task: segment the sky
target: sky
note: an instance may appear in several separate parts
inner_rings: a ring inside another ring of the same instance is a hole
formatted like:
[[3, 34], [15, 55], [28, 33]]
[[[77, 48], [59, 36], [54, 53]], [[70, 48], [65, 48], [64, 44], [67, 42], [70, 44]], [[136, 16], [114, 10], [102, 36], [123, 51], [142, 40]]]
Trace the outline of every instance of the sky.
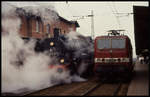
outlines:
[[[94, 16], [94, 36], [107, 35], [107, 33], [105, 33], [109, 30], [116, 29], [123, 29], [127, 31], [124, 34], [128, 35], [131, 40], [131, 41], [133, 48], [133, 57], [136, 57], [135, 50], [134, 30], [134, 27], [133, 14], [112, 14], [115, 13], [133, 13], [133, 6], [149, 6], [149, 5], [148, 1], [126, 1], [117, 2], [111, 1], [100, 2], [96, 1], [94, 2], [90, 1], [82, 2], [81, 1], [79, 2], [67, 1], [69, 2], [62, 1], [56, 2], [52, 1], [50, 2], [36, 2], [36, 3], [43, 5], [47, 5], [51, 4], [54, 5], [55, 10], [59, 13], [59, 15], [63, 17], [68, 20], [77, 20], [80, 26], [77, 30], [77, 32], [81, 33], [83, 35], [87, 36], [91, 36], [91, 17], [87, 17], [81, 18], [84, 16], [90, 15], [91, 14], [91, 10], [93, 10]], [[22, 2], [22, 6], [23, 5], [27, 4], [28, 6], [29, 2]], [[34, 4], [35, 2], [31, 2], [30, 3], [31, 4], [33, 3]], [[20, 3], [17, 4], [20, 5]], [[121, 17], [116, 17], [119, 16]]]
[[91, 17], [86, 17], [82, 18], [82, 16], [86, 16], [91, 14], [91, 10], [93, 10], [94, 16], [94, 36], [107, 35], [107, 33], [105, 33], [109, 30], [116, 29], [123, 29], [127, 31], [124, 34], [128, 35], [131, 40], [131, 41], [133, 48], [133, 57], [136, 57], [135, 50], [134, 30], [134, 27], [133, 14], [112, 14], [115, 13], [133, 13], [133, 6], [149, 6], [149, 5], [148, 1], [134, 2], [116, 2], [112, 1], [114, 2], [107, 1], [109, 2], [104, 1], [106, 2], [66, 2], [61, 2], [63, 3], [58, 2], [54, 3], [57, 11], [58, 11], [60, 15], [69, 20], [77, 20], [80, 26], [81, 27], [77, 29], [77, 33], [78, 32], [86, 36], [91, 36]]

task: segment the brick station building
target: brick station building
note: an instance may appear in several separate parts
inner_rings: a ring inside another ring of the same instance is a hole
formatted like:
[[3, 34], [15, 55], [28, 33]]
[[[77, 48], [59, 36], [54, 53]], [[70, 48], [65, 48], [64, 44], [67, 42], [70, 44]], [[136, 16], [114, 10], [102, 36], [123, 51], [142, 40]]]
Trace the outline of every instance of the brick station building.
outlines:
[[21, 11], [25, 13], [26, 14], [19, 14], [19, 16], [21, 19], [20, 33], [21, 37], [26, 38], [35, 38], [40, 39], [48, 37], [51, 38], [49, 37], [54, 37], [55, 30], [58, 30], [59, 34], [58, 32], [58, 35], [66, 34], [70, 32], [70, 30], [75, 31], [76, 31], [77, 27], [79, 27], [79, 25], [77, 21], [69, 21], [58, 15], [58, 19], [56, 23], [55, 22], [50, 24], [47, 24], [45, 25], [42, 20], [40, 16], [36, 16], [30, 13], [26, 13], [25, 10], [24, 10], [20, 8], [18, 8], [17, 11]]

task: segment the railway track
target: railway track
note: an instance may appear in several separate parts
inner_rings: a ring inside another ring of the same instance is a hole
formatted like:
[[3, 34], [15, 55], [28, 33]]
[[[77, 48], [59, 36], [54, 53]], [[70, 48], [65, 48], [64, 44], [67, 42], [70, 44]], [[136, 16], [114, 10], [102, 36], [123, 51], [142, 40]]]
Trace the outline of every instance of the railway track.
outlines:
[[95, 90], [103, 84], [101, 83], [97, 84], [96, 86], [94, 86], [81, 95], [81, 96], [85, 96], [89, 94], [90, 93]]
[[46, 96], [58, 96], [67, 95], [71, 95], [71, 93], [74, 93], [72, 92], [78, 89], [82, 87], [80, 86], [87, 86], [90, 82], [94, 82], [95, 80], [95, 78], [90, 78], [88, 81], [84, 82], [79, 82], [68, 84], [59, 85], [52, 87], [47, 88], [42, 90], [31, 93], [29, 93], [26, 95], [23, 96], [40, 96], [38, 95], [43, 96], [43, 95]]
[[[108, 83], [96, 81], [96, 79], [92, 79], [92, 80], [86, 82], [80, 83], [75, 83], [67, 85], [60, 86], [55, 88], [53, 88], [53, 90], [50, 89], [45, 92], [42, 90], [40, 94], [40, 92], [36, 93], [33, 93], [28, 96], [31, 96], [43, 95], [46, 96], [57, 96], [55, 95], [60, 96], [114, 96], [121, 95], [125, 96], [127, 91], [128, 85], [129, 84], [119, 83]], [[51, 91], [56, 91], [54, 92], [53, 92]], [[55, 92], [57, 91], [59, 92]]]
[[119, 84], [114, 93], [113, 92], [113, 96], [117, 96], [118, 93], [121, 87], [122, 83], [119, 83]]
[[[83, 93], [78, 96], [117, 96], [121, 88], [122, 83], [116, 84], [115, 83], [114, 87], [111, 85], [113, 84], [99, 83], [98, 84], [93, 86]], [[112, 87], [114, 88], [111, 90], [111, 93], [108, 93], [107, 94], [106, 92], [110, 89], [108, 88], [113, 88]], [[104, 89], [106, 91], [102, 92], [99, 92], [99, 88], [100, 90]], [[105, 86], [107, 85], [108, 86], [104, 88], [106, 89], [100, 87]], [[106, 93], [106, 94], [103, 94], [105, 93]], [[95, 93], [97, 94], [94, 94]]]
[[17, 96], [119, 96], [117, 95], [122, 96], [126, 96], [127, 91], [129, 83], [107, 83], [104, 81], [105, 82], [100, 82], [100, 81], [94, 78], [92, 78], [85, 82], [74, 83], [68, 84], [59, 85], [47, 88], [37, 91], [31, 91], [27, 93], [28, 92], [24, 93], [23, 93]]

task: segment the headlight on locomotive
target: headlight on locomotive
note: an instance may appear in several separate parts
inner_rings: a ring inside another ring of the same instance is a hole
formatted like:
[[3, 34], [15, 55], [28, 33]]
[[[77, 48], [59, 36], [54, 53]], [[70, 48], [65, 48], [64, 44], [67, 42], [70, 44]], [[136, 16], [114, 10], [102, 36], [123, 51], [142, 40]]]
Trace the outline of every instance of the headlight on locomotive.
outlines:
[[64, 59], [60, 59], [60, 63], [64, 63]]
[[50, 42], [50, 46], [53, 46], [54, 44], [54, 42]]

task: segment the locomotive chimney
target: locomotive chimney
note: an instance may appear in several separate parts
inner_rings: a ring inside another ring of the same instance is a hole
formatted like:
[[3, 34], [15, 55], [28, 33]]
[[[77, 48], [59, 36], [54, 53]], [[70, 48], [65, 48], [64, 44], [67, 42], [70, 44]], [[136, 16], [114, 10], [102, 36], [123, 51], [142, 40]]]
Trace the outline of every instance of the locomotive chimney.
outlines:
[[54, 38], [57, 39], [58, 39], [59, 35], [59, 30], [60, 29], [56, 28], [54, 30]]

